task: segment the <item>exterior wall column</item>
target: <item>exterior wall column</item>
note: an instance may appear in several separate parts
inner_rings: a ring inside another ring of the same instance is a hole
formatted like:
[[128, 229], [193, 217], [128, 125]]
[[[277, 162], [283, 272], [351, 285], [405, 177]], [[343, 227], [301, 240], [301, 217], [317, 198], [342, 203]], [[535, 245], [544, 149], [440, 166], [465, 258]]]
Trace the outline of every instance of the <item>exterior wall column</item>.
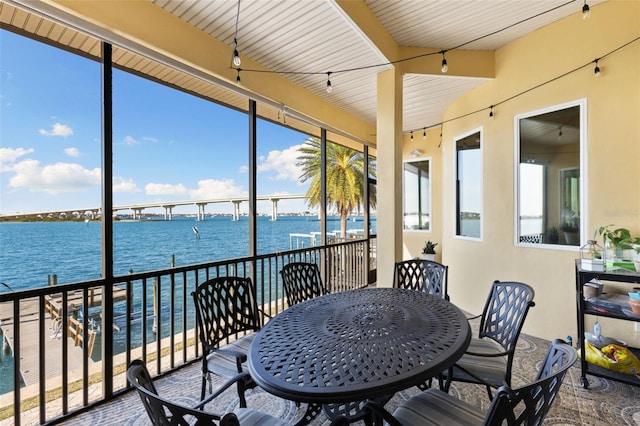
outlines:
[[403, 235], [402, 224], [403, 205], [402, 200], [402, 145], [403, 141], [402, 128], [403, 77], [398, 68], [379, 73], [377, 79], [377, 242], [377, 287], [391, 287], [394, 267], [396, 261], [401, 260], [402, 254]]

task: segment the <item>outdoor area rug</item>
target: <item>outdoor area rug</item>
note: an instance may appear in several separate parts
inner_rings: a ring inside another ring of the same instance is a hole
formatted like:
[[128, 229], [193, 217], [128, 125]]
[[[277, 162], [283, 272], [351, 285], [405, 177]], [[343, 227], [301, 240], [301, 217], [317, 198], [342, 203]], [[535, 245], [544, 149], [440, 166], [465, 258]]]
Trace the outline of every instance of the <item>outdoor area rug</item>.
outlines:
[[[581, 386], [579, 366], [577, 362], [567, 374], [560, 393], [545, 421], [545, 425], [640, 425], [640, 388], [593, 376], [587, 376], [590, 384], [589, 390]], [[93, 426], [98, 425], [151, 425], [137, 393], [130, 392], [113, 401], [71, 418], [60, 424]], [[193, 405], [198, 402], [200, 390], [200, 363], [194, 363], [177, 372], [157, 380], [158, 391], [161, 395], [187, 405]], [[533, 381], [549, 345], [548, 341], [522, 334], [519, 340], [513, 367], [513, 386]], [[303, 415], [306, 405], [302, 403], [299, 408], [293, 402], [280, 399], [258, 388], [247, 392], [247, 406], [271, 414], [294, 424]], [[487, 410], [489, 401], [484, 387], [454, 382], [449, 393]], [[208, 411], [223, 413], [232, 411], [239, 406], [234, 387], [208, 406]], [[390, 411], [419, 390], [415, 387], [397, 393], [385, 407]], [[310, 424], [318, 426], [330, 425], [330, 421], [322, 414]]]

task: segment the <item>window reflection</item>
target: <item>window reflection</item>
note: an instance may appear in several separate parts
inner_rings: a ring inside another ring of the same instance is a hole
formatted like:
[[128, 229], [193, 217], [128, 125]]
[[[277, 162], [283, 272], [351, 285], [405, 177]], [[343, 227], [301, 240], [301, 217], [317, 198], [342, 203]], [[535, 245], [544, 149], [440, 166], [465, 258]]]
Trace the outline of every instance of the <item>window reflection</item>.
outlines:
[[580, 246], [580, 226], [581, 212], [580, 189], [580, 129], [581, 123], [580, 104], [569, 107], [524, 117], [518, 119], [519, 149], [519, 170], [518, 241], [522, 243], [571, 245]]
[[403, 191], [404, 214], [403, 221], [403, 229], [408, 230], [430, 230], [431, 203], [430, 196], [431, 192], [430, 183], [430, 167], [429, 160], [416, 160], [404, 162]]
[[481, 136], [480, 132], [475, 132], [471, 134], [456, 140], [456, 235], [474, 238], [481, 238], [481, 232], [482, 186], [482, 173], [481, 166], [482, 162], [481, 153]]

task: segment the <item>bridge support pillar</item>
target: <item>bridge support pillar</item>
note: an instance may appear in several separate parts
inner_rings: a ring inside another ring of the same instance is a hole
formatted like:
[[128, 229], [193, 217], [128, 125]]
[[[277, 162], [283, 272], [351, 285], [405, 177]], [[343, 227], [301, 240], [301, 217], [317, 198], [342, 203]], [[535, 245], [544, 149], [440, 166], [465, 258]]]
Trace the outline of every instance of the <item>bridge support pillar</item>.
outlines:
[[231, 202], [234, 204], [234, 209], [232, 221], [237, 221], [239, 220], [240, 212], [240, 205], [241, 201], [240, 201], [235, 200]]
[[197, 216], [197, 220], [200, 221], [202, 220], [203, 222], [205, 219], [205, 203], [197, 203], [198, 211]]
[[134, 208], [133, 211], [133, 219], [136, 220], [140, 220], [141, 218], [142, 213], [143, 209], [141, 208]]
[[278, 217], [277, 204], [279, 200], [280, 199], [275, 198], [271, 198], [272, 206], [271, 220], [273, 221], [277, 221]]
[[164, 220], [168, 220], [171, 221], [172, 219], [172, 211], [173, 207], [176, 207], [173, 205], [164, 205], [165, 212], [164, 215]]

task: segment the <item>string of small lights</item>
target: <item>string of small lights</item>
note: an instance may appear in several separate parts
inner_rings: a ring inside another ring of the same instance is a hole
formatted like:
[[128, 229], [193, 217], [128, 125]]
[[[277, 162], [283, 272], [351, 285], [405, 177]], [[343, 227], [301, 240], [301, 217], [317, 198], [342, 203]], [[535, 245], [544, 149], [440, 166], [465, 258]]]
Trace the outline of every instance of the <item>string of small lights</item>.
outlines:
[[[447, 52], [458, 49], [475, 42], [485, 39], [544, 15], [553, 12], [570, 4], [577, 0], [569, 0], [564, 3], [494, 31], [483, 35], [450, 48], [438, 51], [421, 54], [382, 63], [328, 71], [307, 71], [285, 70], [271, 70], [247, 68], [240, 68], [240, 60], [237, 48], [237, 28], [240, 11], [240, 0], [238, 0], [238, 9], [236, 19], [236, 29], [234, 37], [234, 43], [232, 67], [236, 69], [237, 73], [236, 82], [240, 85], [240, 72], [288, 75], [327, 75], [326, 91], [331, 94], [334, 88], [330, 79], [332, 74], [346, 73], [380, 67], [392, 65], [417, 59], [437, 55], [442, 55], [441, 68], [441, 73], [446, 73], [449, 67], [445, 56]], [[587, 18], [590, 10], [586, 0], [584, 0], [583, 10], [583, 18]]]
[[599, 62], [617, 52], [632, 44], [640, 41], [640, 37], [636, 37], [636, 38], [608, 52], [602, 56], [557, 76], [515, 94], [493, 104], [488, 107], [484, 107], [440, 122], [431, 124], [420, 128], [412, 129], [402, 132], [411, 134], [415, 131], [423, 130], [423, 135], [426, 135], [426, 130], [433, 128], [440, 127], [444, 124], [464, 118], [484, 111], [489, 110], [489, 118], [493, 118], [495, 116], [494, 109], [498, 106], [506, 103], [521, 96], [560, 79], [565, 77], [593, 64], [595, 64], [594, 73], [595, 78], [601, 76], [601, 70], [599, 66]]
[[[239, 56], [237, 39], [240, 10], [240, 0], [238, 0], [232, 62], [232, 67], [237, 71], [236, 83], [241, 84], [240, 72], [276, 74], [283, 75], [326, 75], [326, 91], [331, 94], [334, 88], [331, 79], [332, 74], [346, 73], [391, 65], [435, 55], [442, 55], [441, 72], [445, 74], [448, 70], [448, 64], [445, 54], [450, 51], [458, 49], [470, 44], [495, 35], [529, 21], [562, 8], [577, 0], [570, 0], [564, 3], [501, 28], [450, 48], [438, 51], [421, 54], [382, 63], [342, 69], [333, 71], [310, 71], [247, 69], [240, 68], [241, 61]], [[620, 50], [640, 40], [638, 37], [585, 64], [579, 66], [562, 74], [508, 97], [493, 104], [443, 121], [418, 128], [405, 131], [402, 133], [409, 133], [411, 142], [415, 141], [412, 133], [422, 130], [423, 141], [427, 139], [426, 130], [440, 126], [440, 144], [442, 141], [442, 132], [444, 124], [457, 120], [488, 110], [490, 120], [496, 115], [493, 109], [523, 95], [574, 73], [594, 63], [594, 75], [598, 78], [601, 74], [600, 61]], [[582, 8], [582, 18], [586, 20], [590, 17], [590, 8], [586, 0], [584, 0]]]

